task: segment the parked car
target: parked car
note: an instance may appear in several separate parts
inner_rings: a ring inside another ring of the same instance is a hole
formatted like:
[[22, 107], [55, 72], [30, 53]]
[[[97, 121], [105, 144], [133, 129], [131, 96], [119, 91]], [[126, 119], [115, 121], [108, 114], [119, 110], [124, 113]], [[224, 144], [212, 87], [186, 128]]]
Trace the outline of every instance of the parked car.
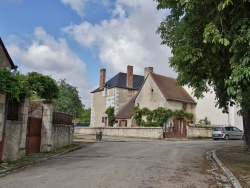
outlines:
[[244, 139], [244, 135], [243, 131], [237, 128], [238, 127], [231, 126], [227, 126], [223, 127], [222, 126], [218, 127], [214, 127], [212, 135], [212, 137], [214, 140], [221, 139], [229, 140], [230, 139], [242, 139], [242, 140]]

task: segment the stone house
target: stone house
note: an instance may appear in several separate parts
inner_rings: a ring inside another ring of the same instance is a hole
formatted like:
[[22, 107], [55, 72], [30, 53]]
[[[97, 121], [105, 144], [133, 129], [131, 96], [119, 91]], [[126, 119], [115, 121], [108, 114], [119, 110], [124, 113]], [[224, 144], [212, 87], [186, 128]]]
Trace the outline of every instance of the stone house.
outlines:
[[[196, 103], [193, 98], [189, 95], [183, 87], [175, 85], [176, 81], [175, 79], [153, 73], [153, 67], [148, 67], [144, 69], [144, 76], [134, 75], [132, 88], [129, 84], [129, 78], [133, 73], [131, 70], [133, 66], [127, 66], [127, 74], [123, 73], [119, 73], [115, 76], [105, 83], [105, 69], [101, 69], [100, 80], [100, 87], [93, 91], [92, 94], [91, 121], [91, 126], [107, 126], [107, 115], [104, 113], [109, 106], [115, 107], [115, 117], [116, 121], [115, 126], [122, 127], [134, 127], [138, 126], [133, 117], [135, 105], [141, 108], [147, 107], [149, 110], [153, 110], [162, 107], [166, 109], [177, 110], [183, 109], [184, 111], [195, 114]], [[168, 127], [181, 131], [185, 130], [187, 124], [187, 120], [179, 117], [171, 117], [167, 123]]]
[[[123, 127], [130, 127], [137, 126], [135, 120], [133, 119], [134, 107], [137, 106], [141, 109], [145, 107], [151, 110], [158, 109], [156, 108], [160, 107], [167, 109], [176, 110], [183, 110], [190, 113], [195, 114], [196, 103], [194, 99], [190, 96], [184, 88], [176, 85], [176, 79], [168, 77], [153, 73], [153, 68], [148, 66], [145, 70], [145, 79], [138, 93], [117, 113], [115, 117], [118, 122], [118, 126]], [[171, 127], [174, 130], [179, 130], [179, 132], [184, 131], [186, 128], [187, 123], [187, 119], [178, 117], [170, 117], [167, 122], [167, 127]]]
[[14, 64], [4, 44], [0, 36], [0, 68], [5, 68], [13, 70], [15, 70], [19, 67], [15, 65]]
[[110, 107], [114, 107], [115, 115], [128, 101], [130, 99], [138, 92], [144, 80], [143, 76], [133, 74], [133, 66], [127, 66], [127, 73], [119, 73], [112, 78], [106, 82], [105, 80], [106, 74], [106, 69], [100, 69], [100, 80], [99, 87], [92, 92], [91, 115], [91, 119], [90, 126], [97, 127], [103, 127], [108, 126], [107, 116], [105, 113], [106, 109]]

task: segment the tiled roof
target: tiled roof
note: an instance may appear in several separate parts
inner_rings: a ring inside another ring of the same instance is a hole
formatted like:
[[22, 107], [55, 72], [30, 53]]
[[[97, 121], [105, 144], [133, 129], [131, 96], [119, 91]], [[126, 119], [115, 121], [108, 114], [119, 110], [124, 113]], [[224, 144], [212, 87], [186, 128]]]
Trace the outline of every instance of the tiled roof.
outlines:
[[0, 61], [1, 59], [5, 59], [6, 58], [10, 64], [11, 65], [11, 69], [15, 69], [19, 67], [15, 65], [14, 64], [5, 46], [3, 42], [2, 41], [1, 36], [0, 39], [0, 50], [2, 47], [3, 53], [4, 54], [0, 53], [0, 55], [5, 55], [5, 57], [0, 57]]
[[[113, 88], [115, 87], [129, 89], [139, 90], [144, 80], [144, 76], [137, 75], [133, 75], [133, 88], [130, 88], [126, 86], [126, 82], [127, 74], [125, 73], [119, 73], [116, 75], [104, 84], [108, 86], [108, 88]], [[99, 88], [95, 89], [95, 90], [90, 93], [93, 93], [98, 92], [104, 90], [102, 89]]]
[[[150, 73], [150, 74], [157, 85], [165, 97], [166, 99], [192, 103], [196, 103], [194, 99], [189, 95], [183, 87], [179, 86], [176, 85], [176, 80], [173, 78], [167, 77], [153, 73]], [[125, 104], [123, 108], [119, 110], [115, 117], [117, 119], [127, 119], [131, 118], [134, 112], [134, 103], [138, 93], [137, 93]]]
[[173, 78], [168, 77], [160, 75], [154, 73], [150, 73], [153, 79], [158, 86], [162, 93], [168, 101], [169, 100], [174, 100], [179, 101], [192, 103], [196, 103], [196, 102], [187, 92], [182, 86], [177, 86], [176, 84], [176, 80]]
[[118, 112], [115, 116], [116, 119], [129, 119], [133, 116], [134, 112], [134, 103], [137, 96], [137, 94], [136, 94], [123, 106], [122, 110], [121, 108], [119, 112], [118, 110]]

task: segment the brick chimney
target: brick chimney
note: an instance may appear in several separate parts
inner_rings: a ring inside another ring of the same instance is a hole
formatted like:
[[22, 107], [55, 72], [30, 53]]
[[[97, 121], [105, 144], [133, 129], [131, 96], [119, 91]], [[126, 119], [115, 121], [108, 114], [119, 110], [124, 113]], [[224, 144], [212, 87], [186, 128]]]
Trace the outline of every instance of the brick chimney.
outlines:
[[128, 65], [127, 68], [127, 73], [126, 86], [132, 88], [133, 88], [133, 66]]
[[104, 88], [105, 82], [106, 73], [106, 69], [101, 69], [100, 72], [100, 79], [99, 88], [102, 89]]
[[144, 70], [144, 79], [147, 77], [150, 72], [153, 72], [153, 67], [146, 67]]

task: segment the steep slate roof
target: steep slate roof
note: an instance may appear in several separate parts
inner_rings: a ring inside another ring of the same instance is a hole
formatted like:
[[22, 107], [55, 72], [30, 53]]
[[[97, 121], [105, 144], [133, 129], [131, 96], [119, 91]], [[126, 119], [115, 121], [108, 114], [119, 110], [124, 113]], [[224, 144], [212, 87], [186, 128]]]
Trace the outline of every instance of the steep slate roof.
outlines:
[[[104, 84], [108, 86], [108, 88], [113, 88], [115, 87], [129, 89], [139, 90], [144, 80], [144, 76], [137, 75], [133, 75], [133, 88], [127, 87], [126, 84], [127, 75], [126, 73], [122, 73], [120, 72]], [[104, 90], [102, 89], [99, 88], [95, 89], [95, 90], [90, 93], [93, 93], [98, 92]]]
[[132, 117], [134, 113], [134, 103], [137, 96], [137, 94], [136, 94], [123, 106], [122, 110], [121, 108], [119, 112], [118, 110], [118, 112], [115, 116], [116, 119], [128, 119]]
[[150, 73], [153, 79], [167, 100], [172, 100], [186, 102], [192, 103], [196, 103], [196, 102], [187, 92], [182, 86], [177, 86], [176, 84], [176, 80], [173, 78], [168, 77], [160, 75], [154, 73]]
[[11, 69], [15, 69], [19, 67], [15, 65], [14, 64], [6, 48], [5, 47], [5, 46], [0, 36], [0, 50], [2, 50], [2, 52], [0, 52], [0, 61], [2, 61], [7, 60], [11, 66]]

